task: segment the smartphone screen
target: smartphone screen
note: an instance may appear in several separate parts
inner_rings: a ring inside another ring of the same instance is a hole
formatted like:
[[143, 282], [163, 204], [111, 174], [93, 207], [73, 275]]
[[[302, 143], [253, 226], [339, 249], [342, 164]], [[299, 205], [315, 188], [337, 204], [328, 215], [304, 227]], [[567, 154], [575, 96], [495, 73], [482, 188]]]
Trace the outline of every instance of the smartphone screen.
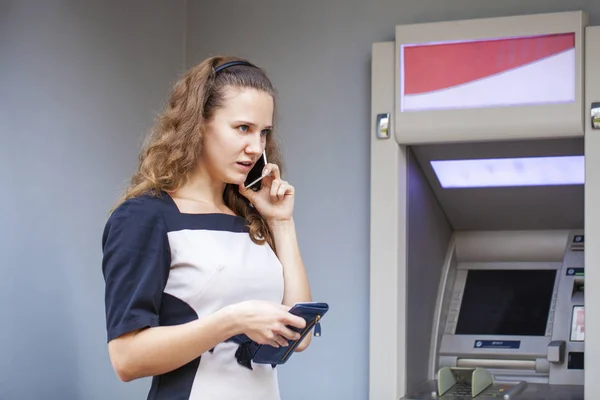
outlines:
[[261, 181], [263, 177], [262, 174], [263, 170], [267, 163], [266, 154], [264, 151], [263, 154], [257, 161], [253, 167], [248, 174], [248, 175], [244, 184], [245, 188], [250, 188], [255, 191], [260, 190], [261, 186]]

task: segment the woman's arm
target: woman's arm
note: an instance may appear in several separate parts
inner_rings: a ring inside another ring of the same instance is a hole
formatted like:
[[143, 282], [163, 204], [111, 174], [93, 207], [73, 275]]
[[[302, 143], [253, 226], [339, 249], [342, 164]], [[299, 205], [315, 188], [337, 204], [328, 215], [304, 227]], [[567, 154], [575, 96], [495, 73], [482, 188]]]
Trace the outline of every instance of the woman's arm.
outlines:
[[112, 364], [119, 378], [124, 381], [130, 381], [142, 377], [160, 375], [181, 367], [233, 336], [244, 333], [257, 343], [275, 345], [277, 340], [282, 344], [287, 344], [287, 340], [297, 340], [300, 335], [285, 326], [292, 326], [301, 329], [305, 326], [305, 319], [289, 314], [289, 307], [263, 301], [246, 301], [227, 306], [205, 318], [176, 326], [163, 326], [147, 328], [124, 334], [109, 342], [109, 353]]
[[180, 325], [155, 327], [139, 330], [125, 334], [109, 342], [108, 346], [111, 362], [118, 377], [123, 381], [128, 382], [138, 378], [163, 374], [180, 367], [195, 359], [218, 344], [235, 335], [240, 333], [241, 327], [231, 308], [226, 307], [202, 319]]
[[[297, 239], [295, 225], [293, 218], [289, 220], [270, 221], [269, 224], [273, 235], [278, 257], [283, 266], [284, 272], [284, 290], [283, 305], [292, 306], [296, 303], [312, 301], [308, 279], [301, 256]], [[307, 335], [301, 344], [296, 349], [296, 351], [302, 351], [307, 348], [311, 340], [311, 335]]]

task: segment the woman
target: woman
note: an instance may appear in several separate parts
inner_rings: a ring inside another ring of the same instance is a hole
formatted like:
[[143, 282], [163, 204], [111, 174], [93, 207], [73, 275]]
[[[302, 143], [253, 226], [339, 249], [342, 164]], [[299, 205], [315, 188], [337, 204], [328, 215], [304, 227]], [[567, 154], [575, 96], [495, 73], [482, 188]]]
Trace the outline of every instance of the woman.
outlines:
[[[311, 301], [310, 290], [298, 247], [293, 217], [294, 188], [280, 177], [279, 153], [273, 136], [274, 88], [262, 70], [246, 61], [232, 58], [215, 57], [206, 60], [191, 70], [175, 85], [165, 111], [160, 115], [149, 141], [140, 156], [139, 166], [124, 196], [110, 216], [103, 234], [103, 272], [106, 284], [105, 294], [108, 346], [111, 362], [120, 380], [127, 381], [146, 376], [153, 376], [149, 399], [279, 399], [276, 367], [250, 362], [239, 337], [278, 347], [298, 338], [299, 334], [286, 326], [305, 328], [305, 320], [288, 312], [293, 303]], [[272, 163], [266, 165], [260, 191], [245, 189], [243, 184], [251, 168], [264, 152]], [[303, 351], [311, 341], [308, 334], [296, 351]]]

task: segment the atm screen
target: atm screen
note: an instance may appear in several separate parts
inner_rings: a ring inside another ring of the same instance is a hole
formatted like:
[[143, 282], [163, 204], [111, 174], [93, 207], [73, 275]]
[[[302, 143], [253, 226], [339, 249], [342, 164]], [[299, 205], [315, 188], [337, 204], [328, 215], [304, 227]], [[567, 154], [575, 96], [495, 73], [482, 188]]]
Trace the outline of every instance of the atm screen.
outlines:
[[455, 334], [541, 336], [545, 335], [556, 275], [556, 270], [469, 270], [467, 276], [457, 324]]
[[584, 341], [585, 337], [585, 321], [584, 306], [574, 306], [573, 309], [572, 323], [570, 337], [570, 341]]

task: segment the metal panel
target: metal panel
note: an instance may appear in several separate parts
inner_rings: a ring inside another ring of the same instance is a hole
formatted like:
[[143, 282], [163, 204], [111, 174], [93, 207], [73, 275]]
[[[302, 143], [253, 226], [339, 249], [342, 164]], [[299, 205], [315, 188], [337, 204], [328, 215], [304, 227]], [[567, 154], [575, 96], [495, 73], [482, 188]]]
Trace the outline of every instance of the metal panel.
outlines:
[[378, 136], [378, 115], [389, 113], [393, 116], [394, 102], [394, 42], [374, 43], [372, 50], [372, 98], [371, 121], [371, 177], [370, 278], [370, 337], [369, 400], [396, 400], [404, 394], [406, 383], [406, 356], [405, 337], [406, 315], [406, 218], [407, 196], [406, 189], [407, 161], [404, 149], [400, 148], [394, 139]]
[[600, 131], [592, 129], [590, 119], [590, 104], [600, 101], [600, 43], [600, 27], [591, 27], [586, 29], [586, 110], [585, 153], [586, 173], [585, 196], [585, 239], [588, 244], [585, 250], [585, 261], [586, 271], [585, 282], [588, 289], [585, 293], [586, 313], [585, 360], [585, 399], [590, 400], [597, 398], [600, 391], [600, 331], [600, 279], [600, 236], [600, 172]]

